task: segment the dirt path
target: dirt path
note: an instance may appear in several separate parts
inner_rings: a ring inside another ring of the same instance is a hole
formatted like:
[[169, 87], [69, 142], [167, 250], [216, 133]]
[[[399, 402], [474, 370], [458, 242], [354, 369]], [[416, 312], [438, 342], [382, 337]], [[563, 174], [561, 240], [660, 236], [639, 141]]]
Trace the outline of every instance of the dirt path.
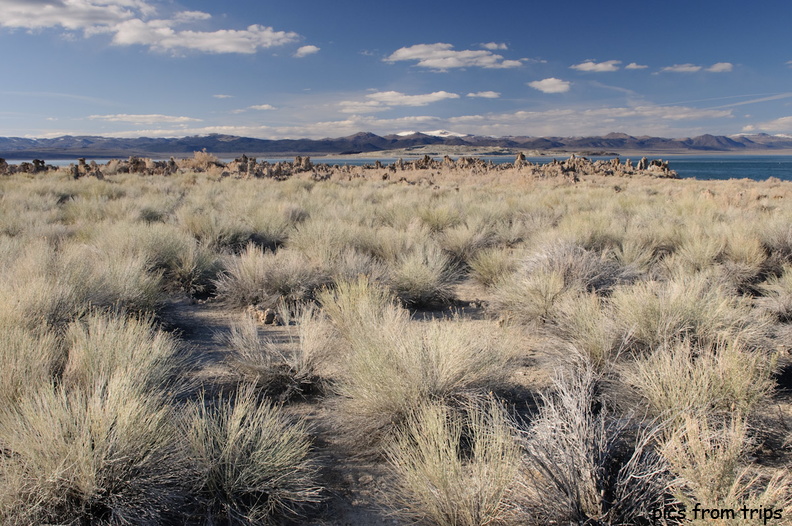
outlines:
[[[315, 444], [314, 454], [321, 464], [319, 484], [325, 488], [325, 501], [300, 520], [299, 524], [317, 526], [352, 526], [361, 525], [380, 526], [401, 524], [381, 504], [381, 495], [387, 486], [387, 469], [379, 463], [355, 459], [337, 443], [337, 433], [328, 417], [331, 413], [330, 402], [320, 396], [312, 399], [292, 401], [284, 406], [286, 412], [309, 421]], [[179, 337], [186, 345], [199, 387], [209, 392], [231, 386], [239, 380], [225, 361], [229, 351], [223, 344], [221, 335], [229, 333], [232, 324], [239, 319], [241, 312], [211, 301], [202, 302], [183, 297], [169, 299], [161, 312], [161, 320], [165, 328]], [[280, 344], [287, 345], [290, 340], [288, 328], [273, 326], [260, 326], [260, 335]]]

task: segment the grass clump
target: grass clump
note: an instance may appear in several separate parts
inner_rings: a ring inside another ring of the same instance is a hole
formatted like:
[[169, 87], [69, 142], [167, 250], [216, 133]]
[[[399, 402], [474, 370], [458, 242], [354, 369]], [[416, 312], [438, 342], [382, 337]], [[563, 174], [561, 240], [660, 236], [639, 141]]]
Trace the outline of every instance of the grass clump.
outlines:
[[399, 307], [387, 293], [363, 279], [355, 283], [340, 285], [337, 291], [324, 293], [320, 299], [340, 337], [343, 350], [340, 354], [339, 377], [334, 387], [340, 396], [340, 425], [346, 430], [349, 441], [360, 451], [366, 448], [375, 452], [384, 439], [400, 427], [407, 417], [428, 401], [451, 401], [499, 387], [509, 375], [516, 350], [494, 331], [483, 331], [477, 327], [457, 320], [435, 321], [420, 324], [410, 323], [408, 313]]
[[285, 345], [260, 336], [257, 320], [248, 313], [244, 314], [238, 322], [232, 325], [229, 333], [223, 335], [222, 340], [230, 349], [231, 353], [227, 360], [232, 369], [248, 382], [255, 384], [269, 394], [277, 395], [284, 400], [294, 394], [314, 391], [322, 381], [320, 375], [324, 373], [332, 348], [332, 330], [327, 321], [313, 304], [298, 306], [293, 313], [287, 305], [281, 303], [278, 310], [286, 316], [284, 320], [289, 340]]
[[595, 374], [589, 367], [555, 378], [553, 393], [542, 395], [542, 405], [538, 416], [527, 430], [525, 436], [524, 484], [520, 500], [533, 524], [571, 523], [582, 524], [639, 524], [662, 503], [669, 481], [665, 463], [652, 447], [658, 431], [650, 424], [619, 415], [602, 406], [597, 396], [598, 382]]
[[[753, 447], [745, 418], [736, 413], [732, 418], [722, 419], [688, 415], [670, 432], [662, 444], [661, 451], [676, 476], [672, 488], [674, 496], [688, 509], [688, 517], [692, 517], [692, 509], [698, 504], [701, 508], [739, 510], [743, 507], [751, 509], [770, 509], [786, 517], [792, 510], [792, 477], [782, 471], [770, 476], [762, 474], [747, 462], [747, 457]], [[756, 517], [745, 517], [738, 511], [735, 516], [726, 518], [722, 523], [733, 525], [748, 525], [756, 522]], [[692, 524], [711, 524], [700, 517], [689, 522]]]
[[300, 253], [283, 250], [276, 253], [265, 251], [251, 242], [240, 255], [228, 257], [224, 272], [216, 282], [217, 294], [220, 299], [232, 306], [258, 305], [262, 307], [274, 307], [281, 299], [291, 302], [301, 302], [312, 298], [315, 291], [327, 283], [327, 277], [322, 269], [310, 263]]
[[279, 407], [268, 402], [259, 402], [251, 386], [241, 388], [233, 397], [220, 399], [216, 401], [200, 400], [189, 406], [187, 422], [187, 446], [198, 477], [196, 492], [207, 505], [209, 515], [214, 520], [231, 524], [271, 524], [288, 517], [294, 518], [303, 507], [320, 501], [321, 490], [316, 481], [317, 468], [309, 456], [311, 444], [305, 421], [291, 421]]
[[0, 518], [5, 525], [44, 524], [143, 524], [165, 521], [184, 511], [190, 475], [181, 454], [172, 412], [141, 393], [126, 379], [116, 374], [108, 383], [90, 386], [87, 390], [69, 390], [49, 384], [13, 404], [0, 406], [0, 449], [4, 452], [0, 464]]
[[451, 264], [451, 259], [433, 244], [420, 245], [413, 250], [401, 256], [391, 268], [388, 280], [390, 286], [402, 302], [408, 307], [441, 307], [448, 304], [454, 297], [452, 285], [458, 281], [459, 274]]
[[739, 339], [751, 347], [764, 348], [769, 346], [770, 329], [772, 322], [769, 317], [753, 309], [750, 299], [729, 294], [712, 273], [703, 272], [698, 274], [676, 276], [668, 281], [645, 281], [616, 289], [611, 298], [615, 316], [628, 348], [638, 352], [648, 351], [680, 338], [687, 338], [705, 345], [713, 344], [722, 339]]
[[521, 452], [512, 426], [502, 407], [492, 397], [464, 403], [463, 412], [455, 411], [439, 403], [426, 404], [409, 417], [388, 455], [390, 462], [398, 480], [395, 501], [401, 514], [422, 524], [473, 526], [502, 523], [510, 514], [509, 494], [516, 480]]
[[636, 390], [654, 415], [677, 422], [686, 415], [698, 415], [721, 416], [733, 413], [749, 414], [772, 394], [773, 386], [774, 360], [764, 353], [748, 349], [738, 341], [724, 341], [703, 345], [693, 343], [689, 340], [679, 340], [659, 347], [646, 356], [625, 364], [621, 380]]

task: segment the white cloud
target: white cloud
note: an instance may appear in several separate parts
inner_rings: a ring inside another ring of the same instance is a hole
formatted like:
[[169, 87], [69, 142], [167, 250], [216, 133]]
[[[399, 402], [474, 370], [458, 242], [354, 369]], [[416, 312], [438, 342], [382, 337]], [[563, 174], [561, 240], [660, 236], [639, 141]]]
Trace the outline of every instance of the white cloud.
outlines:
[[571, 82], [552, 77], [537, 81], [529, 82], [527, 85], [544, 93], [564, 93], [569, 91], [571, 86]]
[[0, 0], [0, 27], [35, 29], [62, 28], [68, 31], [81, 31], [86, 38], [101, 34], [112, 35], [112, 43], [116, 45], [142, 45], [157, 51], [176, 53], [191, 51], [210, 53], [254, 53], [262, 49], [294, 43], [301, 37], [295, 32], [277, 31], [270, 27], [255, 24], [241, 30], [223, 29], [214, 31], [176, 30], [180, 26], [210, 20], [212, 15], [199, 11], [182, 11], [173, 13], [170, 18], [152, 19], [157, 10], [153, 4], [142, 0]]
[[569, 67], [572, 69], [585, 72], [611, 72], [618, 71], [621, 61], [615, 60], [611, 60], [598, 63], [589, 60], [579, 64], [577, 64]]
[[155, 8], [146, 2], [133, 0], [0, 0], [0, 11], [3, 15], [0, 19], [0, 26], [15, 28], [40, 29], [51, 27], [61, 27], [68, 30], [87, 30], [91, 28], [106, 27], [134, 17], [139, 13], [144, 16], [154, 13]]
[[718, 73], [723, 72], [731, 72], [733, 69], [733, 64], [728, 62], [721, 62], [712, 65], [705, 71]]
[[744, 132], [759, 132], [759, 131], [771, 133], [792, 133], [792, 116], [786, 116], [788, 117], [783, 117], [769, 121], [746, 126], [743, 129]]
[[201, 122], [201, 119], [179, 116], [173, 116], [158, 114], [146, 114], [140, 115], [118, 114], [112, 115], [92, 115], [87, 118], [94, 120], [101, 120], [111, 122], [120, 122], [136, 124], [144, 124], [148, 125], [161, 123], [176, 124], [194, 122]]
[[212, 97], [219, 99], [224, 99], [233, 98], [233, 95], [223, 94], [216, 94]]
[[395, 91], [388, 91], [384, 92], [377, 92], [366, 95], [366, 100], [362, 101], [342, 101], [340, 104], [342, 113], [368, 113], [384, 111], [392, 107], [402, 106], [415, 107], [425, 106], [431, 103], [449, 99], [457, 99], [461, 97], [458, 94], [441, 91], [418, 95], [409, 95]]
[[792, 60], [791, 60], [785, 63], [789, 66], [792, 67]]
[[276, 110], [276, 107], [269, 104], [262, 104], [260, 105], [253, 105], [246, 108], [240, 109], [236, 109], [231, 111], [232, 114], [241, 114], [247, 112], [251, 110], [262, 111], [267, 111]]
[[[362, 131], [369, 131], [382, 135], [393, 133], [400, 130], [425, 129], [451, 129], [464, 133], [501, 136], [509, 135], [556, 136], [601, 135], [612, 131], [621, 131], [634, 135], [649, 135], [671, 137], [683, 137], [712, 132], [718, 123], [733, 117], [731, 110], [700, 109], [684, 106], [661, 106], [646, 104], [634, 107], [569, 108], [542, 111], [524, 111], [475, 115], [464, 115], [448, 118], [424, 115], [389, 118], [382, 118], [370, 115], [350, 115], [340, 119], [297, 122], [283, 126], [209, 125], [159, 127], [153, 126], [107, 133], [102, 135], [121, 137], [173, 137], [210, 134], [214, 133], [264, 138], [339, 137]], [[787, 117], [769, 127], [780, 132], [792, 130], [792, 117]], [[78, 134], [72, 129], [69, 134]]]
[[298, 48], [294, 55], [295, 57], [300, 58], [319, 52], [320, 48], [314, 45], [305, 45]]
[[503, 43], [490, 42], [488, 43], [482, 43], [481, 46], [482, 48], [494, 51], [499, 50], [507, 50], [508, 48], [507, 44]]
[[632, 62], [626, 66], [625, 65], [625, 69], [630, 70], [635, 70], [646, 69], [649, 67], [646, 65], [641, 65], [634, 62]]
[[666, 72], [689, 73], [701, 71], [702, 67], [697, 65], [691, 64], [676, 64], [672, 66], [665, 67], [661, 69], [662, 72]]
[[481, 92], [468, 93], [466, 97], [477, 98], [484, 98], [495, 99], [500, 97], [500, 93], [493, 91], [479, 91]]
[[233, 53], [250, 54], [255, 53], [260, 49], [283, 45], [296, 41], [300, 37], [294, 32], [275, 31], [272, 27], [253, 25], [244, 30], [220, 30], [211, 32], [187, 30], [177, 31], [171, 27], [172, 20], [154, 20], [145, 22], [139, 19], [133, 19], [121, 23], [114, 27], [115, 34], [112, 43], [118, 45], [145, 45], [156, 51], [175, 52], [186, 50], [213, 53]]
[[452, 44], [441, 43], [421, 44], [401, 48], [397, 50], [384, 60], [388, 62], [405, 61], [417, 61], [418, 66], [441, 71], [453, 68], [476, 67], [491, 69], [501, 69], [518, 67], [522, 65], [522, 60], [505, 60], [503, 56], [496, 54], [489, 50], [467, 50], [455, 51]]

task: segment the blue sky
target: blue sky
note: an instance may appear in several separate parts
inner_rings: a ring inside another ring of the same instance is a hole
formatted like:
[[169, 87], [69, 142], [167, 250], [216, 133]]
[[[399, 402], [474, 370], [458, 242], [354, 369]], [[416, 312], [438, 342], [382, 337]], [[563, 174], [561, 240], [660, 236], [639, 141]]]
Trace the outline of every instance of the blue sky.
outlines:
[[4, 72], [0, 81], [0, 136], [52, 137], [62, 135], [86, 135], [170, 137], [219, 133], [265, 138], [336, 137], [367, 130], [379, 134], [442, 129], [479, 135], [582, 136], [619, 132], [670, 137], [746, 133], [792, 134], [792, 3], [788, 0], [541, 1], [474, 1], [244, 0], [0, 0], [0, 55]]

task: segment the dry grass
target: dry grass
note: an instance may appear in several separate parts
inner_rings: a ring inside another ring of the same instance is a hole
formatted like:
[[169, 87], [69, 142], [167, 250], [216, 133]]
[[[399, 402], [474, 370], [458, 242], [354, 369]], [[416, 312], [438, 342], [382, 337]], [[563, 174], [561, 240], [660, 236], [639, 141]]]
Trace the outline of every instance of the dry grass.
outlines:
[[[792, 509], [792, 481], [788, 473], [779, 472], [773, 476], [762, 475], [747, 462], [747, 455], [752, 449], [751, 440], [745, 420], [737, 413], [733, 418], [725, 420], [711, 420], [707, 418], [688, 416], [664, 441], [661, 451], [676, 476], [673, 487], [675, 496], [685, 507], [692, 524], [710, 524], [701, 516], [695, 517], [693, 510], [697, 504], [702, 508], [736, 510], [746, 507], [750, 509], [772, 509], [769, 519], [786, 518]], [[757, 522], [755, 517], [744, 517], [738, 510], [735, 516], [722, 523], [733, 525], [747, 525]], [[773, 511], [780, 512], [780, 517], [772, 515]]]
[[613, 413], [601, 404], [596, 392], [599, 388], [597, 378], [591, 369], [584, 369], [555, 379], [553, 393], [543, 395], [540, 413], [527, 430], [525, 436], [524, 486], [520, 500], [532, 524], [568, 523], [635, 524], [650, 516], [650, 511], [662, 505], [668, 482], [666, 465], [653, 448], [657, 433], [656, 428], [631, 418]]
[[275, 306], [281, 299], [291, 302], [301, 302], [312, 298], [315, 291], [329, 282], [323, 270], [308, 261], [299, 253], [284, 249], [275, 253], [263, 250], [254, 244], [249, 244], [240, 255], [230, 256], [226, 261], [225, 272], [216, 282], [217, 296], [231, 306], [259, 305], [266, 308]]
[[187, 421], [187, 447], [198, 477], [196, 491], [207, 504], [209, 517], [216, 521], [232, 524], [255, 524], [276, 523], [284, 517], [296, 517], [304, 506], [319, 502], [321, 495], [317, 480], [317, 467], [309, 456], [311, 445], [305, 422], [289, 420], [278, 406], [258, 401], [252, 388], [243, 386], [234, 397], [213, 401], [202, 399], [189, 406]]
[[[776, 464], [789, 458], [785, 449], [769, 455], [752, 445], [759, 435], [750, 427], [773, 394], [774, 352], [787, 349], [792, 306], [792, 193], [788, 183], [665, 181], [637, 178], [612, 179], [586, 176], [576, 185], [560, 179], [538, 180], [516, 170], [493, 172], [485, 179], [463, 170], [405, 171], [406, 184], [355, 168], [318, 182], [308, 172], [285, 181], [223, 177], [214, 157], [202, 152], [180, 167], [201, 172], [152, 177], [108, 172], [105, 179], [70, 179], [67, 173], [8, 176], [0, 180], [0, 523], [18, 524], [306, 522], [303, 506], [317, 501], [316, 460], [304, 421], [285, 418], [287, 411], [315, 413], [327, 424], [315, 430], [339, 457], [356, 452], [377, 463], [390, 458], [393, 477], [376, 482], [407, 520], [451, 524], [585, 522], [637, 524], [661, 498], [726, 507], [750, 505], [789, 509], [789, 479]], [[187, 375], [175, 358], [181, 345], [154, 323], [164, 307], [185, 306], [184, 293], [200, 299], [184, 310], [275, 307], [286, 323], [273, 339], [244, 317], [224, 342], [232, 370], [250, 386], [219, 400], [172, 400]], [[552, 368], [560, 376], [525, 430], [522, 462], [514, 460], [514, 437], [502, 409], [487, 396], [491, 390], [505, 397], [504, 405], [525, 414], [534, 378], [547, 378]], [[452, 310], [455, 291], [487, 298], [484, 308]], [[515, 468], [523, 471], [520, 487], [507, 489]], [[323, 397], [289, 397], [318, 386]], [[343, 463], [331, 469], [344, 478], [354, 469]], [[272, 406], [272, 396], [294, 406]]]
[[679, 340], [657, 348], [650, 354], [625, 365], [621, 380], [635, 389], [653, 414], [675, 422], [692, 415], [719, 417], [733, 413], [749, 415], [761, 404], [767, 401], [774, 387], [773, 377], [775, 360], [764, 353], [747, 349], [740, 341], [724, 341], [703, 345], [693, 343], [689, 340]]
[[12, 404], [0, 406], [0, 448], [4, 452], [0, 461], [0, 517], [4, 524], [19, 525], [54, 523], [61, 524], [137, 524], [165, 520], [182, 511], [188, 495], [190, 472], [181, 454], [172, 411], [140, 393], [136, 386], [120, 375], [115, 375], [108, 382], [91, 386], [86, 390], [70, 390], [48, 384]]
[[510, 515], [509, 495], [515, 483], [521, 452], [515, 437], [515, 430], [499, 403], [491, 398], [472, 400], [464, 405], [464, 413], [458, 413], [438, 403], [430, 403], [418, 409], [407, 421], [388, 457], [398, 478], [398, 486], [394, 498], [399, 513], [422, 524], [465, 526], [477, 526], [503, 523]]
[[336, 389], [340, 397], [340, 426], [346, 430], [350, 442], [360, 451], [367, 447], [378, 448], [381, 441], [400, 427], [408, 416], [429, 401], [453, 401], [477, 392], [498, 388], [509, 374], [515, 351], [498, 333], [485, 332], [458, 319], [412, 324], [406, 311], [397, 306], [385, 291], [373, 286], [365, 279], [352, 284], [342, 284], [335, 293], [325, 293], [320, 300], [337, 329], [346, 349], [340, 357], [342, 363]]

